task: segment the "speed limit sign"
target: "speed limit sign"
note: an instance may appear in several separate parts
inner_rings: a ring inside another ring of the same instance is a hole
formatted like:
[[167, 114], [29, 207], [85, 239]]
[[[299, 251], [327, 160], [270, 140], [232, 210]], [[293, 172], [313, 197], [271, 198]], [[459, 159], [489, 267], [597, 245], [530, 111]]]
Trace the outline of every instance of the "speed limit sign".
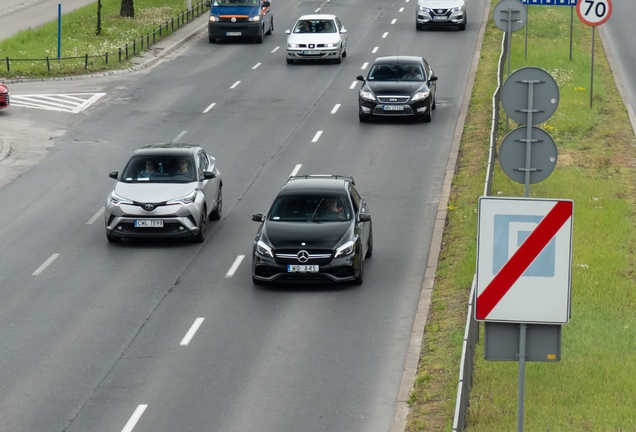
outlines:
[[577, 14], [582, 22], [590, 26], [598, 26], [606, 22], [610, 17], [612, 10], [612, 5], [611, 0], [579, 0], [576, 6]]

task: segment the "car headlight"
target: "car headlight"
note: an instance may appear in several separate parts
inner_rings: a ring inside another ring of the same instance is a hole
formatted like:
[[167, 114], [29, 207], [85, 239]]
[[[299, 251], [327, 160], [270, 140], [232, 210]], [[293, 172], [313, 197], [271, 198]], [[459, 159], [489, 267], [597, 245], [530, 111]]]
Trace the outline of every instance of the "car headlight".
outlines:
[[118, 195], [113, 191], [110, 196], [110, 203], [114, 205], [129, 204], [133, 204], [133, 201], [129, 199], [122, 197]]
[[249, 16], [248, 21], [253, 22], [259, 22], [261, 17], [259, 16], [252, 16], [254, 17], [250, 17]]
[[299, 44], [293, 43], [288, 43], [287, 46], [289, 48], [299, 48]]
[[337, 248], [334, 259], [340, 256], [344, 256], [349, 255], [354, 251], [355, 242], [353, 241], [349, 241]]
[[337, 45], [337, 43], [328, 43], [324, 45], [326, 46], [324, 47], [331, 48], [336, 47]]
[[360, 91], [360, 97], [364, 99], [374, 101], [375, 99], [375, 97], [372, 92], [366, 91]]
[[454, 12], [459, 12], [463, 10], [464, 8], [464, 6], [459, 6], [452, 8], [451, 11]]
[[176, 204], [189, 205], [195, 202], [198, 192], [199, 191], [195, 190], [193, 192], [185, 196], [167, 201], [167, 204]]
[[209, 18], [209, 21], [212, 22], [219, 22], [220, 20], [220, 18], [216, 16], [212, 16], [212, 14]]
[[412, 102], [417, 101], [423, 99], [428, 98], [430, 94], [430, 91], [425, 91], [427, 92], [419, 92], [414, 95], [411, 100]]
[[268, 256], [274, 259], [273, 254], [271, 247], [261, 240], [259, 240], [256, 245], [256, 250], [258, 254]]

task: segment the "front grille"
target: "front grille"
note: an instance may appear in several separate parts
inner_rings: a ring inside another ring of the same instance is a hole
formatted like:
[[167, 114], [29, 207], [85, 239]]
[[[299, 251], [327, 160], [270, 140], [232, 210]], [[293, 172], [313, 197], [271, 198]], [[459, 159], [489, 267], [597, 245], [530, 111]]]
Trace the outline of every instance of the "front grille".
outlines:
[[137, 234], [146, 234], [150, 235], [157, 234], [170, 234], [183, 233], [185, 230], [180, 230], [181, 224], [177, 223], [173, 223], [167, 224], [165, 222], [163, 227], [155, 228], [141, 228], [135, 227], [133, 223], [120, 223], [114, 232]]
[[[308, 260], [305, 264], [317, 264], [321, 265], [328, 264], [331, 260], [332, 252], [328, 250], [306, 250], [309, 255]], [[302, 264], [298, 259], [298, 254], [299, 250], [282, 250], [276, 252], [277, 263], [278, 262], [282, 264]]]
[[406, 103], [409, 101], [410, 97], [408, 96], [378, 96], [378, 101], [382, 103]]
[[383, 110], [381, 105], [377, 105], [372, 113], [376, 115], [389, 116], [405, 116], [414, 115], [414, 112], [410, 106], [404, 106], [404, 110], [400, 111], [387, 111]]
[[450, 16], [450, 9], [429, 9], [429, 12], [430, 10], [432, 16]]
[[225, 17], [221, 16], [220, 18], [220, 22], [223, 23], [232, 23], [231, 19], [235, 18], [235, 22], [237, 23], [248, 22], [248, 17]]

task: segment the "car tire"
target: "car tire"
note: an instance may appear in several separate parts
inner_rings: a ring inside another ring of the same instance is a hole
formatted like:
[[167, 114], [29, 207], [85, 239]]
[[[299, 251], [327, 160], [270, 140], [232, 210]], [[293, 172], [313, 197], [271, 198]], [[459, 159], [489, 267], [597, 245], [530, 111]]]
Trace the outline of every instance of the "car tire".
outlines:
[[460, 27], [458, 27], [460, 31], [464, 31], [466, 28], [467, 20], [463, 20], [465, 21], [463, 23], [458, 26]]
[[364, 123], [369, 122], [369, 117], [365, 116], [366, 115], [359, 114], [359, 121]]
[[360, 265], [358, 277], [356, 277], [353, 281], [354, 284], [357, 285], [362, 285], [364, 277], [364, 259], [362, 259]]
[[339, 64], [343, 63], [342, 62], [342, 51], [339, 51], [338, 59], [337, 57], [334, 61], [334, 63]]
[[270, 26], [268, 30], [265, 34], [267, 35], [271, 35], [274, 29], [273, 21], [273, 17], [270, 21]]
[[217, 205], [215, 209], [210, 213], [209, 218], [211, 220], [220, 220], [222, 215], [222, 206], [223, 202], [222, 195], [222, 185], [219, 187], [217, 199]]
[[432, 120], [432, 103], [429, 103], [429, 105], [426, 114], [422, 117], [422, 121], [426, 123], [431, 122]]
[[259, 286], [266, 285], [267, 283], [267, 282], [260, 280], [256, 279], [253, 275], [252, 277], [252, 280], [253, 284]]
[[108, 234], [106, 234], [108, 242], [111, 243], [117, 243], [121, 242], [121, 238], [119, 237], [112, 236]]
[[287, 58], [286, 60], [287, 64], [294, 64], [295, 60], [293, 59]]
[[199, 231], [193, 240], [197, 243], [203, 243], [205, 239], [206, 229], [206, 225], [207, 225], [206, 221], [207, 219], [205, 215], [206, 215], [207, 210], [205, 207], [203, 213], [201, 216], [199, 226]]
[[259, 43], [259, 44], [264, 42], [264, 28], [262, 27], [261, 26], [260, 35], [256, 37], [256, 42]]
[[436, 109], [436, 94], [434, 97], [433, 103], [431, 108], [434, 110]]
[[216, 43], [217, 39], [211, 36], [209, 36], [209, 43]]
[[423, 30], [423, 26], [420, 24], [416, 22], [416, 31], [418, 31]]
[[342, 57], [347, 57], [347, 48], [346, 45], [342, 54]]
[[373, 253], [373, 234], [372, 225], [370, 228], [369, 234], [368, 247], [367, 251], [365, 255], [365, 259], [368, 258], [372, 257]]

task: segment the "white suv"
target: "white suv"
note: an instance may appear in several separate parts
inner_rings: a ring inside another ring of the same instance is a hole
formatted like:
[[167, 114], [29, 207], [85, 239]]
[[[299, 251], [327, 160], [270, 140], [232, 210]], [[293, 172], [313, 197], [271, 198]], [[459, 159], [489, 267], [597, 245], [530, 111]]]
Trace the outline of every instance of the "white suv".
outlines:
[[416, 30], [422, 30], [425, 25], [452, 26], [457, 26], [459, 30], [465, 30], [467, 21], [466, 5], [464, 0], [418, 0], [416, 15]]

